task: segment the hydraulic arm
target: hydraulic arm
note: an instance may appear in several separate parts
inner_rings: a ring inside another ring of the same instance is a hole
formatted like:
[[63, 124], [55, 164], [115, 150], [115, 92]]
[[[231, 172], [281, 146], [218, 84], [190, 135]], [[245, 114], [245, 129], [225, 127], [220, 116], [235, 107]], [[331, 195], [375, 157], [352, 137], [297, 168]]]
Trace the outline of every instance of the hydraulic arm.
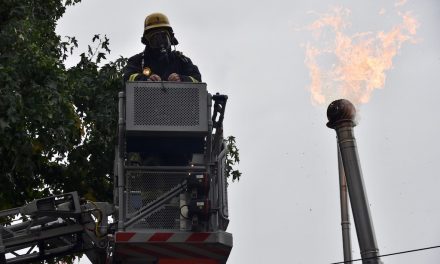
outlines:
[[108, 215], [114, 213], [111, 205], [107, 203], [97, 203], [80, 200], [76, 192], [61, 195], [38, 199], [22, 207], [1, 211], [0, 218], [4, 221], [10, 221], [9, 225], [0, 225], [0, 264], [13, 263], [26, 263], [49, 259], [59, 256], [64, 256], [80, 252], [85, 253], [93, 263], [105, 263], [109, 229], [108, 220]]

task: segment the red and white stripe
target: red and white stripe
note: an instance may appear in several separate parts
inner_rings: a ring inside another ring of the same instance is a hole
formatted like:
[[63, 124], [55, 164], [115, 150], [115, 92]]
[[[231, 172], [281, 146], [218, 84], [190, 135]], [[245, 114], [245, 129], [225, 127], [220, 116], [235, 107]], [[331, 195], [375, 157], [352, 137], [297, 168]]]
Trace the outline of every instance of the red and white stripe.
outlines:
[[[138, 261], [141, 259], [147, 261], [155, 261], [160, 260], [162, 264], [169, 260], [177, 259], [189, 261], [192, 259], [197, 259], [196, 263], [225, 263], [229, 255], [232, 248], [232, 234], [224, 232], [149, 232], [144, 231], [140, 232], [116, 232], [115, 237], [115, 255], [116, 259], [124, 260], [124, 263], [128, 263]], [[204, 258], [205, 262], [201, 262]]]
[[232, 238], [231, 234], [224, 232], [116, 232], [115, 237], [115, 243], [134, 243], [157, 242], [194, 242], [217, 243], [226, 243], [232, 247]]

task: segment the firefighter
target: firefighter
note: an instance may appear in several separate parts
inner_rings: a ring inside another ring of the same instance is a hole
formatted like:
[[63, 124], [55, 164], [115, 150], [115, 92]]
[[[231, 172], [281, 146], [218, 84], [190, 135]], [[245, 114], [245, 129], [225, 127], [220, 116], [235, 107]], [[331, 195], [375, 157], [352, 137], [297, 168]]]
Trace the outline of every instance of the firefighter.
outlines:
[[189, 58], [183, 55], [180, 51], [172, 50], [172, 46], [176, 46], [178, 43], [168, 19], [163, 13], [154, 13], [149, 15], [145, 18], [144, 31], [141, 41], [145, 46], [144, 51], [129, 58], [127, 65], [124, 70], [124, 81], [148, 81], [201, 82], [201, 75], [197, 66], [193, 64]]

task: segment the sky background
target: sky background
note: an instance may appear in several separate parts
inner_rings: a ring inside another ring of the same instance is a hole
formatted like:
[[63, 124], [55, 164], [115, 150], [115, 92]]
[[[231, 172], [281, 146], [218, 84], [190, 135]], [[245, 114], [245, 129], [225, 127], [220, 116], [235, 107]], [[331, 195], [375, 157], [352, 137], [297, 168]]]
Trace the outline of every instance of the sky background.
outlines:
[[[400, 22], [394, 0], [381, 1], [315, 0], [302, 1], [200, 0], [124, 0], [84, 0], [80, 4], [68, 8], [57, 29], [60, 35], [76, 36], [80, 43], [79, 52], [85, 52], [94, 34], [106, 34], [110, 39], [111, 61], [120, 56], [129, 57], [144, 50], [140, 40], [145, 16], [153, 12], [163, 12], [168, 16], [180, 43], [177, 47], [198, 66], [211, 93], [220, 92], [229, 96], [224, 124], [226, 135], [235, 135], [240, 150], [242, 179], [229, 185], [230, 225], [228, 231], [234, 235], [234, 244], [228, 264], [293, 263], [329, 263], [343, 260], [335, 131], [326, 127], [326, 105], [314, 105], [311, 100], [309, 72], [304, 63], [305, 55], [303, 44], [311, 40], [310, 32], [296, 30], [319, 18], [308, 11], [324, 13], [335, 5], [351, 9], [349, 34], [366, 31], [389, 30]], [[385, 254], [418, 248], [440, 245], [440, 179], [439, 175], [440, 153], [440, 92], [439, 88], [440, 58], [440, 2], [435, 0], [409, 0], [399, 11], [410, 10], [420, 24], [417, 34], [418, 44], [404, 43], [393, 61], [393, 68], [387, 72], [385, 87], [374, 92], [369, 103], [359, 107], [359, 124], [355, 129], [360, 159], [380, 253]], [[428, 263], [440, 263], [440, 249], [383, 258], [384, 264]], [[359, 250], [352, 221], [353, 258], [359, 258]], [[77, 53], [67, 61], [72, 66], [78, 59]], [[386, 14], [378, 15], [384, 7]], [[83, 258], [80, 263], [90, 263]]]

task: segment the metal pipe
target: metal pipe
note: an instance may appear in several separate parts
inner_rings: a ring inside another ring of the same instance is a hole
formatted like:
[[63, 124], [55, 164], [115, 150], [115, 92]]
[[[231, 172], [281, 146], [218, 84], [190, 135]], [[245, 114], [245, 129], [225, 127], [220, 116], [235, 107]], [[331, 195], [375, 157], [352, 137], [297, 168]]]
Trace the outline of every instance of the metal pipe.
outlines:
[[[213, 126], [213, 122], [210, 117], [208, 120], [208, 134], [206, 138], [206, 155], [205, 164], [211, 164], [212, 160], [212, 136]], [[207, 109], [209, 118], [211, 115], [212, 102], [212, 98], [211, 94], [208, 93], [208, 109]]]
[[351, 237], [349, 209], [349, 203], [347, 193], [347, 188], [346, 179], [342, 162], [339, 146], [337, 146], [338, 166], [339, 175], [340, 189], [340, 194], [341, 216], [342, 237], [343, 245], [343, 249], [344, 263], [351, 263], [352, 257]]
[[[218, 190], [219, 192], [220, 204], [219, 208], [220, 216], [223, 220], [229, 221], [228, 217], [227, 198], [225, 194], [227, 195], [224, 190], [226, 190], [227, 186], [227, 182], [226, 176], [224, 171], [220, 172], [216, 172], [221, 176], [218, 180], [219, 186]], [[219, 154], [217, 159], [219, 163], [222, 163], [223, 159], [224, 159], [228, 152], [228, 150], [226, 145], [223, 141], [223, 149]], [[220, 168], [224, 170], [224, 166], [220, 166]]]
[[206, 166], [200, 166], [194, 165], [196, 166], [127, 166], [125, 167], [126, 171], [132, 171], [153, 172], [158, 172], [156, 171], [167, 173], [189, 173], [206, 172], [207, 168]]
[[119, 102], [118, 106], [119, 110], [118, 129], [118, 148], [119, 152], [118, 159], [118, 187], [117, 185], [118, 191], [118, 231], [124, 231], [125, 211], [125, 198], [124, 194], [125, 184], [124, 161], [125, 157], [124, 158], [125, 151], [124, 146], [125, 124], [125, 92], [119, 92]]
[[354, 105], [346, 99], [341, 99], [333, 102], [328, 106], [327, 114], [329, 121], [327, 124], [328, 127], [336, 130], [338, 141], [340, 151], [348, 188], [350, 200], [352, 205], [352, 212], [355, 224], [361, 256], [364, 264], [381, 264], [382, 262], [379, 257], [379, 251], [376, 240], [367, 197], [364, 185], [363, 178], [358, 155], [356, 142], [353, 131], [353, 127], [357, 124], [354, 122], [356, 111]]
[[17, 208], [8, 209], [6, 210], [0, 211], [0, 217], [10, 216], [19, 214], [20, 212], [21, 207], [17, 207]]

